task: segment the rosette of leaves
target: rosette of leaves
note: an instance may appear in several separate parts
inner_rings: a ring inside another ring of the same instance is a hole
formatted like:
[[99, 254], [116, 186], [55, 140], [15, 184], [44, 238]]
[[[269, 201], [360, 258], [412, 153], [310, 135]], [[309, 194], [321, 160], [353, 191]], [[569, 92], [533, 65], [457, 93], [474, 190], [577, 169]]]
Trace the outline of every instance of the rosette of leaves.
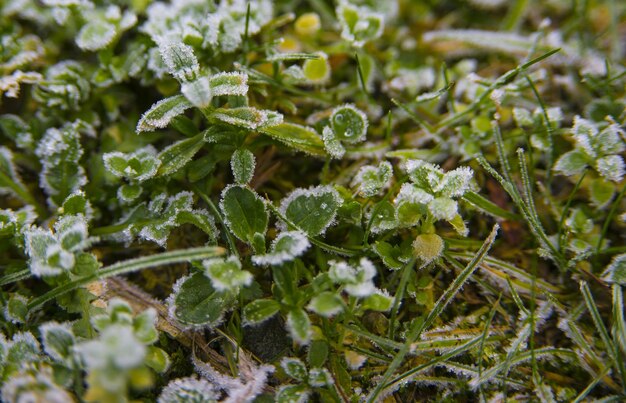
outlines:
[[193, 209], [193, 194], [189, 192], [182, 192], [168, 197], [166, 194], [159, 194], [152, 199], [149, 204], [143, 202], [130, 211], [121, 223], [127, 225], [123, 232], [124, 239], [131, 240], [136, 237], [154, 242], [165, 247], [170, 232], [175, 228], [185, 224], [192, 224], [208, 235], [210, 239], [214, 239], [217, 233], [213, 217], [206, 209]]
[[106, 313], [93, 316], [91, 322], [98, 334], [97, 338], [77, 343], [71, 349], [79, 356], [87, 372], [88, 389], [85, 396], [87, 401], [102, 401], [126, 394], [129, 388], [144, 388], [151, 385], [153, 381], [152, 371], [163, 373], [169, 366], [170, 360], [166, 352], [159, 348], [152, 346], [158, 339], [158, 333], [155, 327], [156, 311], [150, 308], [134, 317], [131, 307], [124, 300], [114, 299], [109, 301]]
[[24, 232], [26, 251], [30, 259], [29, 267], [32, 274], [39, 277], [46, 276], [57, 276], [63, 274], [71, 273], [83, 268], [86, 261], [96, 262], [96, 258], [92, 255], [83, 251], [92, 245], [96, 238], [89, 237], [87, 220], [82, 214], [76, 215], [66, 215], [60, 218], [54, 225], [54, 231], [37, 227], [32, 227]]
[[157, 159], [156, 150], [151, 146], [146, 146], [131, 153], [113, 152], [103, 154], [105, 169], [116, 177], [124, 179], [130, 183], [121, 186], [118, 190], [117, 195], [120, 200], [126, 203], [130, 203], [140, 197], [142, 190], [141, 183], [150, 179], [156, 175], [161, 164], [161, 160]]
[[282, 359], [280, 364], [282, 369], [288, 377], [298, 383], [296, 384], [284, 385], [280, 387], [276, 395], [276, 401], [282, 403], [291, 402], [308, 401], [313, 393], [317, 394], [322, 400], [331, 401], [336, 400], [336, 393], [332, 386], [334, 382], [332, 375], [326, 368], [315, 367], [308, 369], [302, 361], [296, 358], [286, 357]]
[[361, 2], [346, 0], [340, 0], [336, 9], [336, 13], [342, 28], [341, 35], [343, 39], [351, 42], [354, 47], [362, 47], [364, 44], [381, 36], [384, 28], [385, 20], [385, 15], [366, 5], [356, 5]]
[[553, 169], [558, 173], [568, 176], [580, 175], [588, 169], [593, 169], [599, 177], [590, 183], [589, 188], [591, 201], [598, 207], [603, 207], [610, 201], [615, 191], [615, 184], [623, 179], [626, 167], [624, 160], [621, 154], [626, 148], [624, 137], [624, 131], [615, 123], [611, 121], [607, 124], [601, 124], [576, 116], [570, 133], [575, 142], [575, 148], [562, 155], [556, 162]]

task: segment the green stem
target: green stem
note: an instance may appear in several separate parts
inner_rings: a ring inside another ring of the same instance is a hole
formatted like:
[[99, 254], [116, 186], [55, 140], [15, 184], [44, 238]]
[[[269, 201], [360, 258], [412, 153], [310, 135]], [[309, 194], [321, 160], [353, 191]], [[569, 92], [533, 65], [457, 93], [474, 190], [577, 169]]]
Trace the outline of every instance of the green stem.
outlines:
[[225, 250], [220, 247], [200, 247], [167, 252], [123, 261], [103, 268], [95, 273], [77, 278], [67, 283], [61, 285], [30, 301], [27, 306], [30, 311], [36, 310], [49, 301], [94, 281], [129, 273], [149, 268], [210, 258], [224, 254]]

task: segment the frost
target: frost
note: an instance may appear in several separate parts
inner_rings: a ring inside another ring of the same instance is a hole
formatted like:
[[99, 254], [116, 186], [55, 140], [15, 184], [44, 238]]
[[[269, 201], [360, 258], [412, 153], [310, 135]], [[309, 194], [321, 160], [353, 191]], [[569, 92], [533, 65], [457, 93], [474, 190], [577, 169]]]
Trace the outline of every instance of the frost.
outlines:
[[[4, 175], [15, 185], [21, 188], [25, 188], [15, 166], [13, 161], [14, 157], [12, 151], [8, 148], [0, 145], [0, 174]], [[4, 188], [0, 182], [0, 195], [12, 193], [15, 193], [14, 189], [8, 186]]]
[[310, 243], [305, 233], [298, 231], [290, 231], [280, 233], [273, 242], [269, 254], [252, 256], [252, 262], [257, 265], [279, 265], [291, 261], [300, 256], [310, 247]]
[[10, 234], [15, 235], [22, 234], [34, 222], [37, 217], [33, 206], [29, 205], [17, 211], [9, 209], [0, 210], [0, 234]]
[[223, 374], [214, 369], [210, 364], [202, 362], [193, 357], [193, 363], [196, 371], [212, 385], [217, 389], [225, 391], [229, 397], [220, 401], [227, 403], [252, 402], [262, 391], [268, 381], [269, 375], [276, 369], [270, 365], [258, 365], [248, 358], [243, 351], [238, 351], [238, 377], [232, 377]]
[[620, 182], [624, 176], [625, 166], [624, 160], [621, 156], [617, 155], [610, 155], [596, 160], [596, 168], [599, 174], [605, 178], [614, 182]]
[[46, 322], [39, 327], [43, 346], [45, 353], [58, 362], [71, 362], [71, 348], [76, 342], [75, 337], [72, 331], [70, 323]]
[[185, 403], [189, 402], [200, 403], [210, 403], [217, 402], [219, 396], [213, 384], [202, 378], [190, 377], [185, 378], [181, 378], [171, 381], [162, 391], [157, 401], [159, 403]]

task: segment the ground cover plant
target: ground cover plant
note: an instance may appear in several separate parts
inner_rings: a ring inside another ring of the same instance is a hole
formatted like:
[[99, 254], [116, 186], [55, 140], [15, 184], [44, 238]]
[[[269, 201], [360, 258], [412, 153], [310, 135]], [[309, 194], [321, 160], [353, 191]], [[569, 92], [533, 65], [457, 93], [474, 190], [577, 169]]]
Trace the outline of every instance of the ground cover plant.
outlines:
[[172, 0], [5, 0], [0, 3], [0, 390], [2, 402], [41, 402], [386, 401], [626, 401], [626, 329], [622, 289], [626, 287], [625, 108], [626, 3], [616, 0], [426, 0], [422, 1], [324, 0]]

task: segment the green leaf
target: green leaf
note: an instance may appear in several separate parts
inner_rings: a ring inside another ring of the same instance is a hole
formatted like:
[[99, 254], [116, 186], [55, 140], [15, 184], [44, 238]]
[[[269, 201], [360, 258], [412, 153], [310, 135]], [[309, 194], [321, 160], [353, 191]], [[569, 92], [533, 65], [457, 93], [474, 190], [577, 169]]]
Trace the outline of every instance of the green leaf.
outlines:
[[163, 350], [157, 347], [149, 346], [147, 349], [145, 360], [145, 364], [152, 369], [158, 373], [164, 373], [169, 367], [171, 362], [169, 357], [167, 353]]
[[253, 191], [246, 187], [237, 185], [232, 185], [223, 190], [220, 204], [220, 208], [224, 214], [226, 223], [231, 231], [236, 237], [245, 242], [252, 243], [255, 233], [265, 234], [267, 227], [269, 218], [264, 201]]
[[312, 84], [324, 84], [329, 81], [331, 74], [331, 68], [326, 53], [322, 52], [317, 52], [313, 55], [318, 56], [316, 59], [310, 58], [305, 61], [302, 68], [302, 71], [307, 81]]
[[268, 319], [277, 313], [280, 309], [280, 304], [276, 300], [270, 299], [261, 299], [253, 301], [244, 307], [243, 312], [244, 322], [252, 324], [257, 324], [262, 322]]
[[170, 313], [171, 317], [184, 325], [195, 327], [207, 327], [212, 328], [218, 325], [222, 320], [224, 313], [229, 309], [235, 300], [235, 296], [231, 293], [227, 291], [217, 291], [212, 285], [211, 280], [201, 273], [197, 273], [176, 282], [175, 289], [170, 301]]
[[389, 186], [389, 183], [393, 174], [393, 169], [390, 163], [386, 161], [382, 161], [378, 166], [368, 165], [361, 167], [355, 176], [352, 182], [352, 186], [357, 188], [357, 190], [362, 197], [371, 197], [377, 195], [385, 188]]
[[181, 91], [188, 101], [192, 103], [196, 107], [202, 109], [211, 105], [213, 94], [212, 94], [208, 77], [202, 76], [193, 81], [184, 82], [181, 86]]
[[156, 103], [147, 111], [143, 114], [137, 125], [136, 129], [137, 133], [148, 131], [153, 131], [158, 128], [165, 128], [176, 116], [180, 115], [193, 106], [183, 95], [176, 95], [162, 100]]
[[254, 174], [255, 166], [255, 158], [251, 151], [244, 149], [236, 149], [231, 158], [231, 167], [236, 184], [246, 184], [250, 182]]
[[365, 298], [361, 306], [362, 309], [367, 310], [371, 310], [381, 312], [386, 312], [390, 310], [392, 306], [394, 299], [388, 295], [384, 293], [379, 291]]
[[307, 355], [307, 360], [311, 368], [319, 368], [323, 366], [328, 358], [329, 352], [329, 344], [324, 340], [315, 340], [310, 344]]
[[305, 232], [310, 236], [316, 236], [322, 234], [334, 221], [337, 211], [341, 204], [342, 200], [338, 192], [330, 186], [319, 186], [308, 189], [297, 189], [293, 191], [281, 202], [280, 211], [285, 217], [299, 229]]
[[325, 147], [321, 138], [316, 131], [309, 127], [290, 123], [283, 123], [276, 125], [259, 129], [260, 132], [278, 141], [283, 143], [289, 147], [309, 154], [322, 156], [326, 155]]
[[294, 308], [288, 312], [287, 319], [287, 327], [293, 340], [299, 344], [306, 344], [310, 341], [311, 333], [311, 323], [308, 314], [302, 309], [298, 308]]
[[601, 208], [605, 207], [611, 201], [616, 190], [616, 185], [608, 181], [603, 178], [592, 179], [589, 186], [589, 195], [592, 202], [596, 207]]
[[307, 307], [307, 309], [325, 317], [331, 317], [343, 311], [344, 307], [343, 302], [336, 292], [326, 291], [327, 292], [322, 292], [314, 296]]
[[179, 141], [165, 148], [158, 156], [161, 164], [157, 172], [157, 176], [166, 176], [175, 173], [189, 163], [195, 155], [202, 147], [205, 144], [204, 139], [204, 133], [200, 133], [194, 137]]
[[381, 241], [377, 241], [373, 247], [374, 252], [379, 256], [387, 267], [393, 270], [400, 270], [410, 259], [412, 254], [409, 248], [406, 248], [405, 245], [393, 245], [387, 242]]

